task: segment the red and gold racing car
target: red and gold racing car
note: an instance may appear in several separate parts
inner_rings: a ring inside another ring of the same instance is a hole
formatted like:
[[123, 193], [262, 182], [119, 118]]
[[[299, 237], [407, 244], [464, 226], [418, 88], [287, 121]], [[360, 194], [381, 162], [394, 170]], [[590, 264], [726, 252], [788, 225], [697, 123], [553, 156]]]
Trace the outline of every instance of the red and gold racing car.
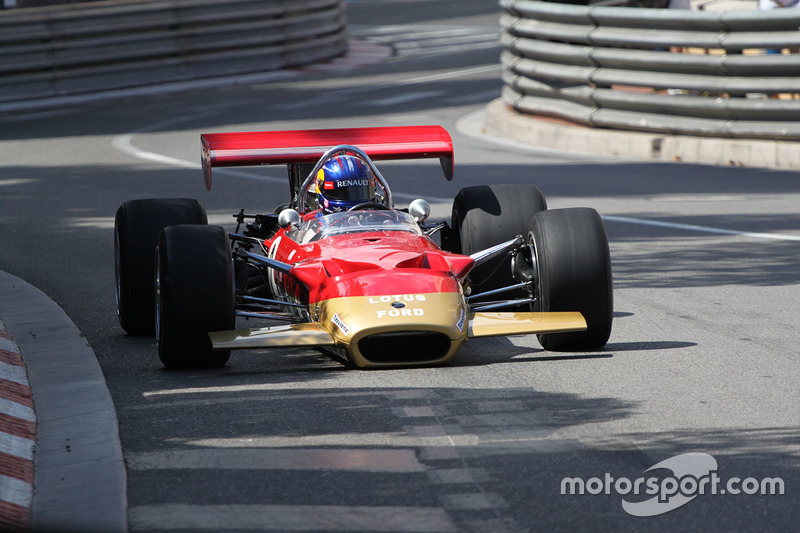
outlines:
[[[212, 167], [287, 164], [292, 201], [269, 214], [235, 214], [237, 229], [232, 232], [208, 224], [204, 208], [194, 199], [154, 199], [126, 201], [117, 211], [115, 223], [115, 261], [117, 309], [121, 327], [131, 335], [157, 335], [159, 359], [169, 368], [225, 365], [233, 349], [265, 349], [300, 346], [317, 348], [358, 368], [372, 368], [443, 364], [453, 359], [464, 342], [475, 337], [536, 334], [544, 349], [557, 351], [596, 350], [607, 344], [613, 316], [611, 265], [605, 230], [597, 212], [588, 208], [549, 209], [539, 188], [529, 183], [467, 187], [456, 194], [450, 221], [429, 222], [430, 205], [420, 198], [404, 209], [396, 209], [389, 183], [373, 162], [391, 159], [438, 158], [448, 180], [453, 176], [453, 147], [449, 134], [439, 126], [394, 127], [206, 134], [201, 136], [205, 184], [210, 190]], [[263, 322], [256, 328], [236, 329], [237, 317]]]

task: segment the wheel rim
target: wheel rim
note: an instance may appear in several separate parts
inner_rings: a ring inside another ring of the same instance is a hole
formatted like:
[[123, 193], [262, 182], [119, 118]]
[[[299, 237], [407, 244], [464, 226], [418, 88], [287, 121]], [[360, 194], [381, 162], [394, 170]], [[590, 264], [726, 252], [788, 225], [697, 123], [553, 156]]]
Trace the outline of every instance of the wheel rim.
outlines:
[[543, 311], [542, 307], [541, 290], [541, 283], [539, 265], [537, 258], [534, 236], [532, 232], [529, 232], [528, 235], [526, 248], [530, 261], [531, 266], [533, 270], [533, 282], [528, 290], [530, 296], [532, 300], [530, 307], [531, 311], [538, 312]]

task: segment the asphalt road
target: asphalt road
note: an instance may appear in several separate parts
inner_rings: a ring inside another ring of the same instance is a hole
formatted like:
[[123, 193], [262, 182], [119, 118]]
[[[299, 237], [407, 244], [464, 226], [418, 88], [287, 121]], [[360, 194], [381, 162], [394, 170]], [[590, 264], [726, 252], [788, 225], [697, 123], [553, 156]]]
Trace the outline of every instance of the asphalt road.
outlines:
[[[33, 115], [0, 117], [0, 268], [29, 281], [60, 305], [87, 338], [101, 365], [115, 403], [127, 468], [130, 530], [428, 531], [681, 530], [791, 530], [800, 518], [796, 495], [800, 482], [800, 353], [795, 342], [800, 326], [800, 183], [797, 174], [767, 170], [652, 163], [547, 152], [484, 136], [480, 126], [483, 106], [499, 94], [496, 4], [488, 1], [388, 1], [350, 2], [351, 36], [391, 46], [396, 56], [377, 65], [287, 72], [255, 84], [204, 88], [95, 103]], [[289, 197], [283, 168], [216, 171], [214, 189], [206, 193], [199, 170], [200, 132], [429, 124], [442, 124], [453, 134], [457, 177], [446, 183], [435, 161], [380, 165], [399, 201], [428, 197], [437, 216], [448, 216], [450, 199], [465, 185], [524, 181], [539, 184], [552, 207], [592, 206], [605, 217], [614, 270], [616, 319], [609, 345], [598, 353], [544, 353], [533, 336], [470, 341], [450, 367], [353, 372], [311, 350], [235, 353], [226, 369], [169, 373], [159, 366], [153, 340], [127, 337], [115, 322], [112, 219], [119, 204], [132, 198], [190, 196], [204, 203], [214, 223], [226, 224], [239, 209], [268, 212]], [[781, 480], [785, 495], [751, 494], [765, 478]], [[709, 471], [721, 480], [716, 494], [693, 491]], [[564, 478], [581, 478], [586, 494], [561, 494]], [[644, 491], [653, 476], [665, 501], [633, 506], [654, 496]], [[683, 484], [684, 500], [673, 499], [670, 475]], [[646, 471], [665, 460], [671, 470]]]

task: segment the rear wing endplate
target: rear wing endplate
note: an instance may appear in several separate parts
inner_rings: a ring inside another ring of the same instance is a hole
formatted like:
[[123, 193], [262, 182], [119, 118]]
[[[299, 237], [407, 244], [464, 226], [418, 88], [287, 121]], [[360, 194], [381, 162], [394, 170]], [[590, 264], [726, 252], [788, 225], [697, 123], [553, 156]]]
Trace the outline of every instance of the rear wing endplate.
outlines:
[[329, 148], [342, 144], [352, 145], [362, 149], [372, 160], [389, 160], [431, 158], [439, 158], [446, 180], [452, 180], [454, 168], [452, 140], [446, 130], [440, 126], [403, 126], [399, 127], [382, 127], [304, 130], [220, 133], [202, 134], [202, 165], [206, 187], [210, 190], [212, 182], [211, 171], [213, 167], [286, 164], [290, 166], [301, 164], [315, 164]]

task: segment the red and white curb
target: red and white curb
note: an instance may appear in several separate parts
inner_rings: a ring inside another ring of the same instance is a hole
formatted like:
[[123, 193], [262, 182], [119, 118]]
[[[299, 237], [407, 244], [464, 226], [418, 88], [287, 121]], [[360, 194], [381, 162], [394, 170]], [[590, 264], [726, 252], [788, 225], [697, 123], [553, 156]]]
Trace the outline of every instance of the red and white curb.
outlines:
[[32, 393], [29, 384], [26, 370], [17, 345], [6, 331], [4, 324], [0, 320], [0, 530], [23, 531], [28, 530], [30, 525], [30, 510], [33, 493], [33, 477], [34, 471], [33, 460], [36, 437], [36, 418], [33, 406]]

